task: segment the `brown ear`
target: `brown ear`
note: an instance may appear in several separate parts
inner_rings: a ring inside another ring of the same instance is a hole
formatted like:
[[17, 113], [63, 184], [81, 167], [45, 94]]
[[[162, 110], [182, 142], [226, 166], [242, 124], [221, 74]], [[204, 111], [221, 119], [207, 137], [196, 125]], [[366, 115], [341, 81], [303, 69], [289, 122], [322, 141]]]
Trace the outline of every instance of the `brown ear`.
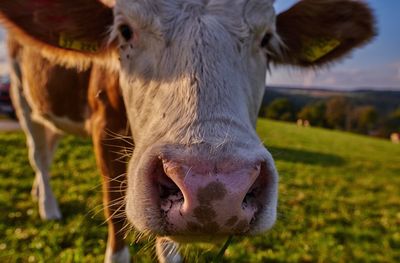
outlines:
[[97, 0], [0, 0], [0, 20], [17, 40], [24, 45], [32, 46], [60, 58], [64, 56], [72, 56], [84, 58], [88, 58], [96, 56], [105, 51], [108, 38], [108, 31], [113, 22], [113, 10]]
[[280, 14], [277, 18], [277, 32], [281, 39], [284, 45], [283, 54], [272, 54], [272, 59], [279, 64], [289, 64], [299, 66], [317, 66], [329, 63], [344, 57], [353, 49], [361, 46], [367, 43], [376, 35], [375, 20], [373, 13], [366, 3], [358, 0], [301, 0], [290, 9]]

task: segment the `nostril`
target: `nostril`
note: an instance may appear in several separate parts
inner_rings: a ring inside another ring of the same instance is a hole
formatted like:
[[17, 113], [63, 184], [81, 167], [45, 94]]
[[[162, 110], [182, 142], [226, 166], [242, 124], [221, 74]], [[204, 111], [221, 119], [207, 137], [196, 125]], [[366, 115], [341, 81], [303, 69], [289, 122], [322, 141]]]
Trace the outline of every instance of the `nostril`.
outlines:
[[166, 212], [171, 209], [174, 204], [179, 203], [183, 203], [183, 195], [181, 191], [177, 185], [167, 176], [164, 170], [162, 162], [160, 161], [157, 166], [155, 170], [157, 181], [159, 197], [161, 208], [162, 211]]
[[250, 209], [254, 211], [257, 211], [262, 205], [260, 201], [267, 187], [268, 177], [265, 167], [265, 163], [260, 164], [262, 165], [257, 165], [255, 168], [257, 174], [257, 178], [245, 196], [242, 203], [242, 208], [243, 210]]
[[250, 190], [246, 195], [243, 201], [242, 206], [244, 208], [246, 208], [248, 205], [256, 203], [255, 202], [255, 201], [257, 189], [252, 189], [254, 190]]
[[254, 211], [254, 212], [258, 210], [258, 206], [257, 198], [259, 190], [258, 188], [254, 188], [248, 192], [245, 196], [242, 203], [242, 209], [245, 210], [250, 210]]
[[160, 173], [158, 177], [159, 194], [160, 198], [164, 199], [171, 195], [175, 195], [180, 191], [177, 185], [169, 178], [163, 173]]

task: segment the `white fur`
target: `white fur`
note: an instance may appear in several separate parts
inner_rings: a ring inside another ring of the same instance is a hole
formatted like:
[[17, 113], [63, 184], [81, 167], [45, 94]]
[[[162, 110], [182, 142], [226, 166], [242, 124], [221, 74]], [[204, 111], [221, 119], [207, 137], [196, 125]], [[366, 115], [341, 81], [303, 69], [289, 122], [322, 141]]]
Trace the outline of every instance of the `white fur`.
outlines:
[[45, 116], [41, 114], [36, 113], [32, 113], [32, 119], [37, 122], [40, 123], [53, 131], [53, 132], [62, 134], [66, 133], [78, 135], [83, 136], [87, 136], [88, 134], [85, 123], [83, 122], [79, 122], [73, 121], [66, 117], [59, 117], [53, 114], [49, 114]]
[[13, 61], [11, 73], [12, 82], [11, 89], [11, 95], [13, 103], [15, 107], [19, 122], [26, 135], [29, 152], [29, 157], [31, 165], [36, 173], [33, 185], [32, 192], [33, 198], [38, 200], [39, 214], [43, 220], [52, 220], [61, 218], [61, 213], [51, 188], [50, 183], [49, 167], [51, 163], [60, 135], [54, 132], [50, 129], [40, 123], [36, 122], [32, 117], [32, 111], [23, 93], [21, 85], [21, 77], [18, 62]]
[[115, 23], [112, 36], [117, 37], [120, 24], [128, 24], [136, 34], [128, 43], [120, 36], [121, 78], [121, 86], [135, 145], [135, 150], [128, 173], [127, 210], [128, 219], [140, 230], [155, 230], [160, 227], [159, 208], [151, 202], [145, 188], [150, 187], [145, 178], [141, 178], [141, 168], [146, 165], [147, 156], [153, 154], [151, 149], [154, 145], [167, 144], [182, 145], [193, 148], [209, 149], [216, 162], [225, 156], [232, 156], [256, 162], [260, 160], [266, 161], [272, 177], [268, 196], [265, 201], [266, 205], [253, 232], [257, 233], [267, 230], [275, 223], [277, 191], [277, 175], [273, 160], [262, 145], [255, 131], [257, 116], [264, 91], [267, 64], [265, 52], [260, 46], [262, 38], [267, 31], [275, 32], [275, 15], [272, 0], [261, 1], [239, 0], [232, 1], [222, 0], [194, 1], [190, 0], [148, 1], [119, 0], [115, 7]]
[[131, 262], [130, 257], [130, 253], [128, 247], [126, 246], [122, 249], [119, 251], [113, 253], [111, 248], [110, 245], [107, 245], [107, 246], [104, 263], [129, 263]]
[[179, 263], [183, 262], [183, 259], [179, 251], [179, 245], [176, 243], [166, 238], [157, 238], [156, 243], [156, 250], [159, 262], [162, 263]]

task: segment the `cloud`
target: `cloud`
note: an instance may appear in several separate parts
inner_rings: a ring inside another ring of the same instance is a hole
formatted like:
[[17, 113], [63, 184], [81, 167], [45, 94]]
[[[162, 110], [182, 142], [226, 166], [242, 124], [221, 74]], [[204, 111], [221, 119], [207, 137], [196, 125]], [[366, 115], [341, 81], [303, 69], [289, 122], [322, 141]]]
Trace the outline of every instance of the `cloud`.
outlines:
[[307, 87], [312, 86], [313, 82], [315, 81], [316, 75], [314, 71], [309, 71], [304, 75], [303, 86]]
[[302, 86], [307, 87], [313, 86], [320, 87], [326, 87], [343, 89], [366, 88], [382, 89], [383, 88], [391, 88], [400, 89], [400, 61], [397, 63], [393, 63], [389, 64], [372, 66], [364, 68], [360, 68], [350, 67], [342, 68], [339, 66], [329, 69], [325, 69], [321, 71], [307, 70], [301, 70], [285, 69], [283, 68], [272, 70], [272, 75], [268, 75], [267, 84], [272, 85]]
[[395, 69], [396, 67], [397, 73], [396, 79], [400, 81], [400, 62], [396, 63], [394, 63], [393, 66]]

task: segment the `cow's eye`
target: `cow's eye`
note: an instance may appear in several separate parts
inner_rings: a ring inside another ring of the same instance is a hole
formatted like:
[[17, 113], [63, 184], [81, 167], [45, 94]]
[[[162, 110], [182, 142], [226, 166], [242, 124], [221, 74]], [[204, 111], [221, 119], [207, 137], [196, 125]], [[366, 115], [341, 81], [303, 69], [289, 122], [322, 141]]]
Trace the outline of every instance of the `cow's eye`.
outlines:
[[126, 41], [128, 41], [132, 39], [133, 35], [133, 31], [130, 26], [129, 26], [125, 24], [122, 25], [118, 27], [120, 28], [118, 28], [121, 35], [125, 40]]
[[264, 36], [261, 42], [261, 47], [267, 47], [270, 42], [270, 39], [271, 41], [273, 35], [272, 34], [272, 33], [267, 32]]

